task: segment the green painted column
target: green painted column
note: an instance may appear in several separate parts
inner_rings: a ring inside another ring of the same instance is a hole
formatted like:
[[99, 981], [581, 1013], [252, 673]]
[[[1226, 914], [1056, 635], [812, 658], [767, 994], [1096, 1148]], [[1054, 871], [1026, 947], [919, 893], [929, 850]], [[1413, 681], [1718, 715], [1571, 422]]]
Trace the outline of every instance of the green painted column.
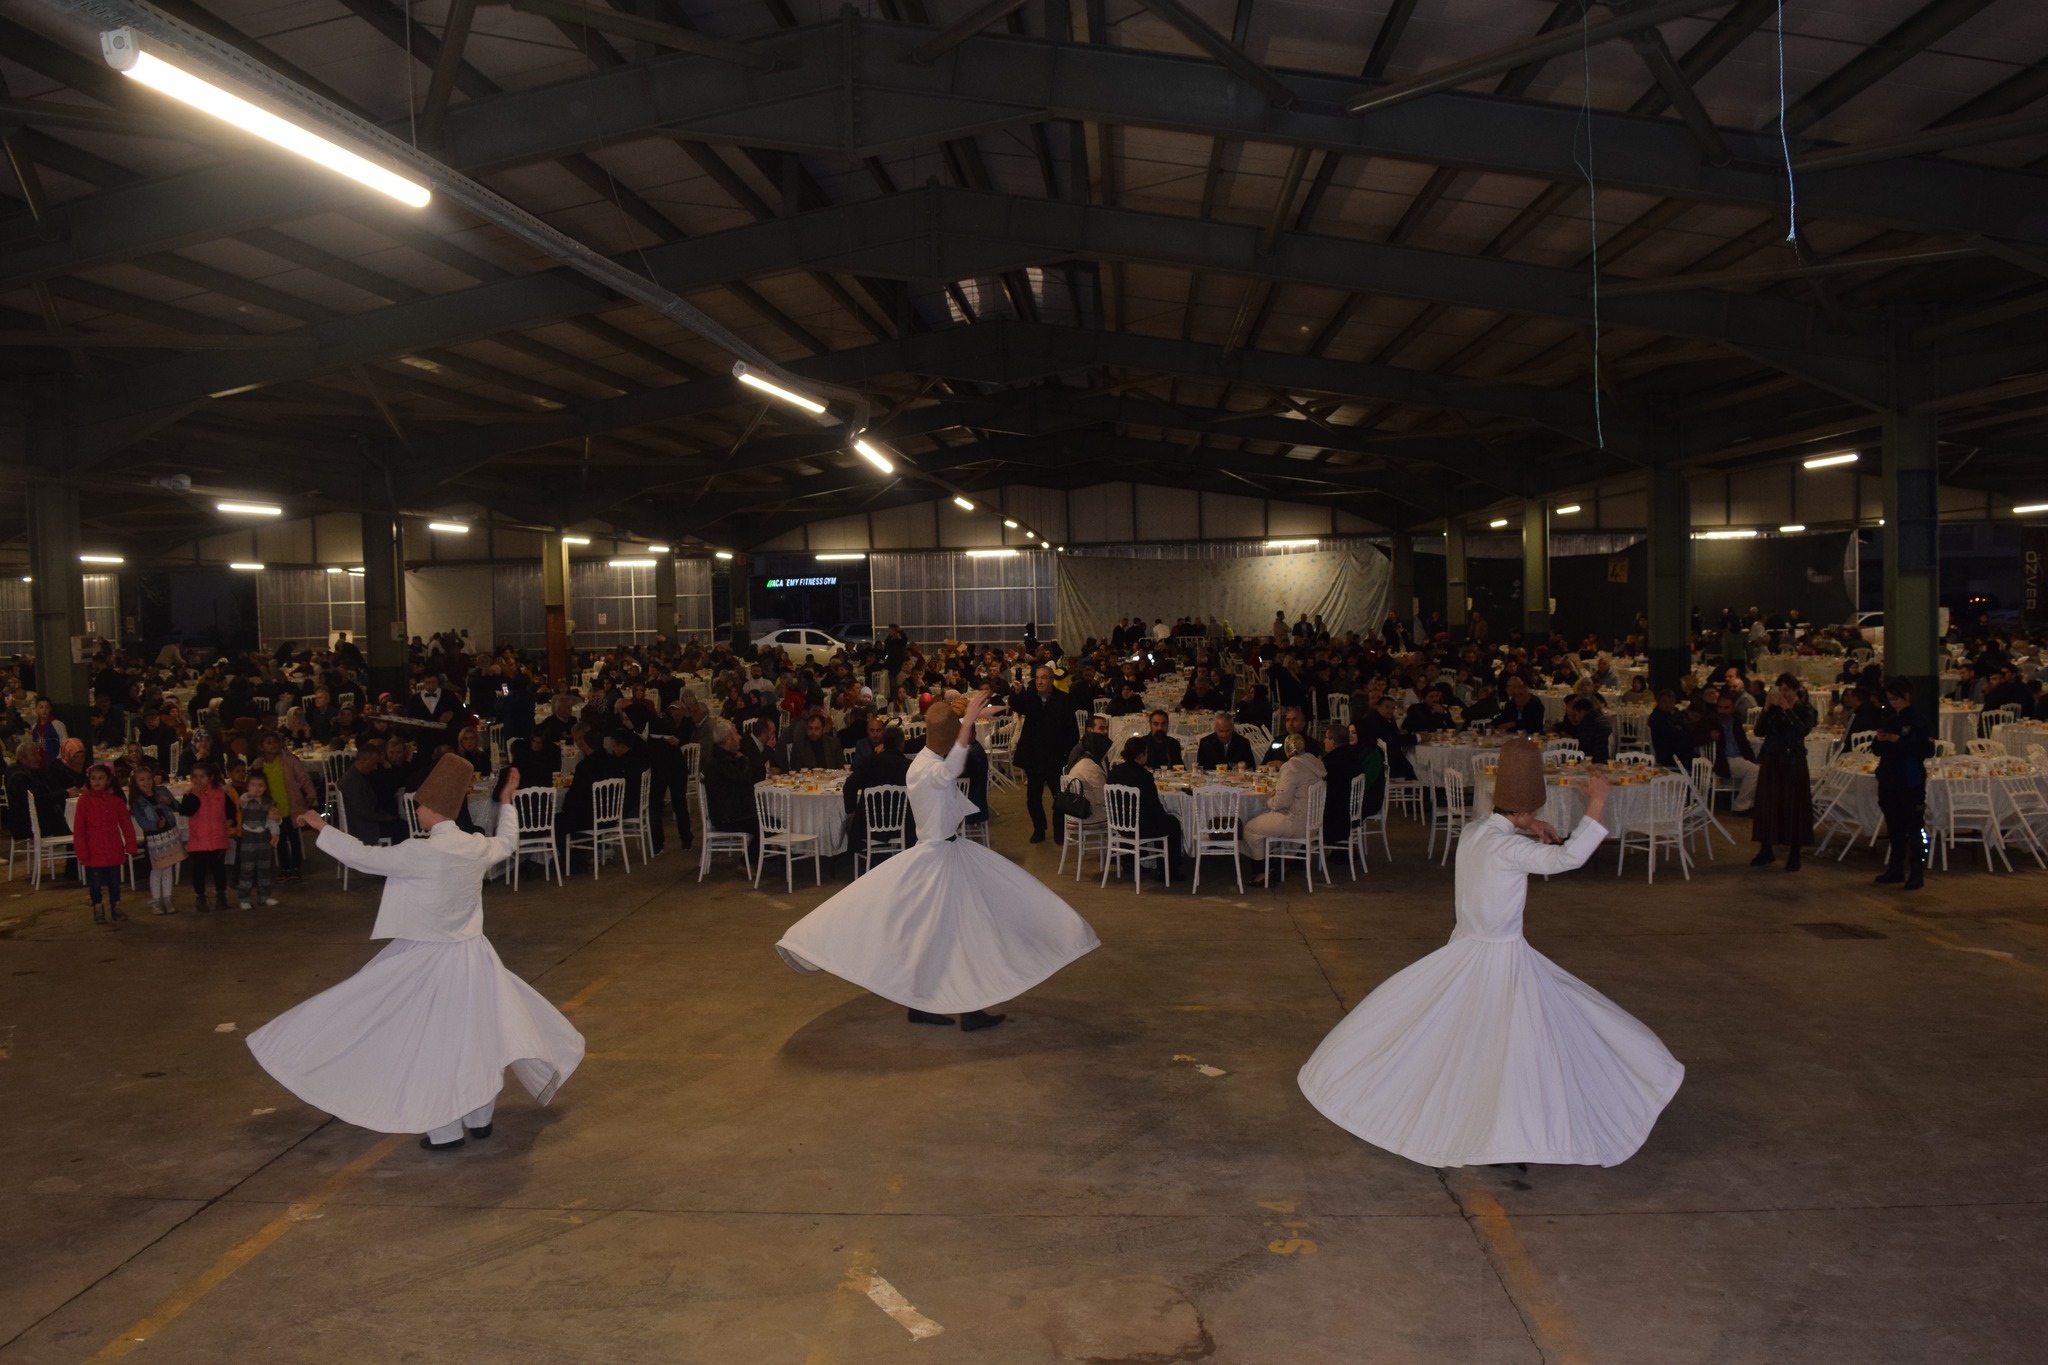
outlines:
[[83, 571], [80, 564], [80, 497], [76, 486], [54, 482], [31, 481], [27, 488], [27, 527], [31, 583], [30, 597], [38, 695], [50, 697], [56, 715], [72, 735], [85, 735], [88, 729], [89, 681], [87, 664], [73, 661], [73, 639], [84, 634]]
[[570, 660], [570, 576], [568, 547], [559, 531], [545, 534], [542, 555], [542, 578], [546, 647], [550, 685], [557, 690], [572, 684]]
[[1903, 676], [1912, 682], [1914, 702], [1932, 720], [1937, 706], [1939, 666], [1939, 509], [1936, 418], [1887, 413], [1882, 423], [1883, 484], [1885, 515], [1882, 540], [1884, 551], [1884, 670], [1888, 677]]
[[363, 560], [364, 630], [360, 644], [365, 658], [367, 691], [373, 696], [383, 691], [402, 696], [406, 681], [406, 628], [400, 534], [396, 515], [388, 510], [365, 510], [360, 517]]
[[1546, 641], [1550, 632], [1551, 609], [1549, 498], [1529, 498], [1524, 501], [1522, 527], [1523, 569], [1523, 629], [1526, 642], [1531, 648]]
[[[1415, 558], [1412, 532], [1405, 528], [1396, 527], [1390, 537], [1391, 573], [1387, 609], [1395, 613], [1406, 637], [1411, 630], [1416, 611], [1415, 596]], [[1373, 623], [1376, 628], [1384, 622]]]
[[662, 635], [672, 641], [676, 638], [678, 614], [677, 601], [678, 594], [677, 577], [678, 569], [676, 557], [673, 553], [653, 555], [654, 565], [655, 628]]
[[1674, 687], [1691, 666], [1690, 634], [1692, 545], [1688, 478], [1682, 470], [1655, 464], [1648, 470], [1648, 524], [1647, 651], [1650, 685], [1655, 689]]
[[1447, 519], [1445, 535], [1446, 565], [1446, 621], [1454, 641], [1462, 639], [1469, 625], [1469, 587], [1466, 548], [1466, 531], [1462, 521], [1453, 517]]

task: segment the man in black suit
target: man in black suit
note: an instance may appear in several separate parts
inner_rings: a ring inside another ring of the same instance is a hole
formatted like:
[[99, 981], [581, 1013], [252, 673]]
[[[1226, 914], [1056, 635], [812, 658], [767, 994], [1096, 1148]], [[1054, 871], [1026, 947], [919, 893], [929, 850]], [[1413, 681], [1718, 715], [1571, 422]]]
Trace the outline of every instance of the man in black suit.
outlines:
[[[909, 762], [903, 751], [903, 732], [899, 726], [885, 726], [871, 756], [855, 765], [853, 772], [842, 788], [845, 809], [848, 815], [848, 848], [857, 851], [864, 847], [866, 830], [863, 793], [872, 788], [887, 786], [906, 786]], [[906, 847], [915, 839], [913, 819], [905, 809]]]
[[741, 752], [741, 738], [738, 728], [729, 721], [718, 718], [711, 723], [713, 743], [702, 752], [701, 771], [705, 800], [705, 824], [707, 831], [742, 832], [749, 836], [749, 858], [758, 854], [759, 828], [753, 793], [755, 780], [749, 761]]
[[1696, 753], [1693, 731], [1685, 714], [1678, 710], [1676, 693], [1670, 689], [1662, 689], [1657, 695], [1656, 704], [1648, 719], [1648, 733], [1657, 766], [1664, 768], [1679, 767], [1689, 773], [1692, 760]]
[[1166, 770], [1184, 763], [1183, 748], [1179, 740], [1171, 735], [1169, 717], [1165, 711], [1152, 711], [1148, 718], [1148, 732], [1145, 737], [1148, 767], [1157, 770]]
[[430, 755], [440, 745], [446, 743], [452, 750], [455, 744], [455, 730], [465, 716], [465, 710], [455, 693], [445, 688], [440, 674], [431, 674], [422, 679], [420, 686], [407, 702], [403, 715], [412, 720], [430, 722], [440, 727], [439, 732], [423, 729], [419, 731], [421, 749]]
[[1441, 683], [1433, 683], [1425, 689], [1423, 699], [1410, 707], [1402, 723], [1403, 730], [1409, 733], [1435, 733], [1449, 731], [1457, 728], [1446, 703], [1446, 691]]
[[1183, 855], [1181, 826], [1177, 818], [1165, 809], [1152, 774], [1146, 765], [1147, 740], [1145, 736], [1133, 736], [1126, 740], [1122, 750], [1122, 761], [1111, 767], [1105, 776], [1105, 787], [1126, 786], [1138, 790], [1138, 830], [1141, 839], [1165, 838], [1167, 842], [1169, 876], [1178, 879], [1182, 874]]
[[1324, 840], [1327, 848], [1339, 849], [1349, 840], [1350, 828], [1349, 802], [1353, 779], [1363, 774], [1364, 757], [1360, 746], [1352, 743], [1350, 726], [1332, 725], [1325, 732], [1324, 764], [1326, 777]]
[[625, 775], [618, 760], [612, 756], [596, 733], [588, 727], [579, 724], [571, 730], [571, 741], [579, 755], [557, 822], [557, 837], [565, 869], [568, 865], [567, 842], [571, 833], [588, 833], [594, 826], [594, 787], [597, 782]]
[[1212, 721], [1213, 733], [1201, 740], [1197, 750], [1197, 767], [1209, 771], [1241, 764], [1249, 768], [1255, 761], [1249, 741], [1235, 732], [1235, 719], [1227, 712], [1218, 712]]
[[748, 762], [756, 783], [781, 767], [779, 760], [777, 723], [772, 716], [764, 716], [755, 721], [740, 750]]
[[[1075, 702], [1070, 695], [1053, 687], [1053, 671], [1042, 665], [1033, 671], [1033, 685], [1010, 696], [1009, 709], [1023, 720], [1022, 732], [1013, 743], [1013, 760], [1024, 770], [1027, 780], [1026, 802], [1033, 830], [1030, 843], [1043, 842], [1047, 836], [1046, 793], [1057, 785], [1065, 758], [1080, 736]], [[1052, 830], [1055, 843], [1064, 838], [1060, 827]]]
[[1496, 731], [1521, 734], [1536, 737], [1539, 743], [1545, 729], [1545, 708], [1542, 700], [1531, 692], [1526, 680], [1518, 675], [1509, 676], [1505, 684], [1505, 695], [1492, 725]]
[[1385, 742], [1390, 777], [1412, 781], [1416, 776], [1412, 761], [1412, 752], [1417, 742], [1414, 733], [1403, 731], [1395, 722], [1395, 699], [1389, 695], [1382, 695], [1358, 725], [1359, 742], [1369, 748]]
[[1890, 837], [1888, 870], [1874, 880], [1880, 884], [1902, 884], [1906, 890], [1923, 888], [1924, 840], [1925, 761], [1934, 754], [1932, 731], [1912, 704], [1912, 686], [1906, 678], [1893, 678], [1884, 685], [1891, 712], [1869, 747], [1879, 758], [1876, 774], [1879, 804]]

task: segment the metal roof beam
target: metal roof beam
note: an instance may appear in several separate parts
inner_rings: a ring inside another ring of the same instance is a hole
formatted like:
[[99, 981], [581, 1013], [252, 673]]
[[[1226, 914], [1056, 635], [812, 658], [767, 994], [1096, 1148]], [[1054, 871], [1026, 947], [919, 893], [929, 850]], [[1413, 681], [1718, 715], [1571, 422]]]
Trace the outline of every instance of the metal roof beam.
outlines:
[[[448, 163], [471, 173], [563, 156], [650, 132], [829, 156], [869, 156], [1053, 118], [1137, 126], [1567, 181], [1578, 178], [1571, 154], [1578, 107], [1465, 93], [1435, 94], [1359, 120], [1336, 111], [1356, 83], [1336, 76], [1283, 73], [1299, 100], [1286, 110], [1245, 101], [1232, 73], [1213, 63], [1138, 49], [1056, 43], [997, 33], [978, 35], [929, 69], [903, 60], [929, 29], [864, 21], [774, 33], [756, 41], [780, 63], [776, 72], [756, 75], [687, 55], [589, 73], [570, 82], [523, 91], [477, 95], [448, 112]], [[67, 240], [0, 254], [0, 285], [87, 268], [339, 208], [360, 211], [361, 193], [336, 177], [262, 157], [151, 180], [61, 206]], [[2048, 247], [2048, 196], [2040, 175], [1960, 162], [1914, 160], [1817, 172], [1800, 179], [1801, 208], [1813, 220], [1843, 219], [1932, 235], [1982, 235]], [[1722, 169], [1701, 165], [1691, 133], [1676, 121], [1593, 110], [1602, 185], [1691, 201], [1727, 203], [1781, 215], [1783, 186], [1776, 138], [1744, 130], [1720, 130], [1734, 160]], [[30, 231], [24, 215], [0, 222], [0, 241]]]

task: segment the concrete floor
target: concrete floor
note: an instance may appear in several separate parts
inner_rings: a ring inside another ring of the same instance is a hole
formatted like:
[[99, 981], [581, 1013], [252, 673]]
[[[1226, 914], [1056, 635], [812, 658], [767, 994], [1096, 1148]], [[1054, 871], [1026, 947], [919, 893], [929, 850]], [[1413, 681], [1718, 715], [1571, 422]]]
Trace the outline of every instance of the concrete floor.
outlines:
[[[699, 887], [693, 856], [674, 851], [630, 875], [487, 896], [488, 932], [508, 965], [572, 1008], [591, 1057], [546, 1111], [510, 1087], [492, 1140], [439, 1156], [327, 1119], [270, 1082], [242, 1046], [246, 1032], [365, 962], [375, 891], [312, 874], [274, 910], [91, 927], [78, 890], [0, 889], [0, 1361], [363, 1362], [1069, 1362], [1770, 1362], [2041, 1361], [2048, 1336], [2048, 1182], [2039, 1135], [2048, 1116], [2048, 873], [1938, 875], [1917, 898], [1873, 888], [1868, 849], [1793, 876], [1749, 870], [1745, 845], [1684, 881], [1614, 876], [1612, 859], [1532, 889], [1532, 941], [1656, 1029], [1689, 1073], [1644, 1151], [1620, 1168], [1428, 1170], [1356, 1141], [1315, 1115], [1294, 1087], [1294, 1071], [1349, 1004], [1448, 934], [1451, 872], [1423, 860], [1416, 826], [1397, 824], [1395, 861], [1331, 892], [1200, 896], [1060, 882], [1104, 946], [1013, 1006], [1011, 1022], [982, 1035], [907, 1026], [900, 1010], [829, 977], [797, 977], [771, 951], [779, 931], [833, 888], [752, 891], [727, 867]], [[997, 847], [1049, 879], [1057, 851], [1031, 845], [1014, 797], [999, 801]], [[1811, 924], [1851, 926], [1869, 936], [1816, 936]]]

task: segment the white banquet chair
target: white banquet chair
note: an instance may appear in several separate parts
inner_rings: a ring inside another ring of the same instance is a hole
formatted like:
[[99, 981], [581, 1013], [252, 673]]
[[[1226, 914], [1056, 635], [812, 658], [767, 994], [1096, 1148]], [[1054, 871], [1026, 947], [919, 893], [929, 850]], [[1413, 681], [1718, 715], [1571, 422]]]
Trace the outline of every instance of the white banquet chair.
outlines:
[[31, 832], [31, 889], [39, 887], [46, 866], [53, 878], [65, 859], [74, 855], [74, 839], [70, 834], [59, 835], [45, 834], [42, 828], [37, 803], [31, 798], [28, 803]]
[[426, 832], [420, 824], [418, 818], [416, 796], [411, 792], [400, 792], [401, 810], [411, 838], [420, 839], [427, 837]]
[[622, 870], [630, 876], [630, 859], [624, 823], [625, 778], [611, 778], [592, 784], [592, 826], [589, 830], [570, 832], [566, 848], [570, 855], [579, 850], [589, 850], [591, 857], [593, 880], [598, 879], [605, 850], [615, 847], [622, 861]]
[[[1365, 846], [1366, 832], [1364, 827], [1363, 808], [1366, 786], [1364, 774], [1357, 774], [1351, 780], [1347, 794], [1347, 809], [1346, 838], [1342, 850], [1349, 864], [1352, 877], [1355, 882], [1361, 868], [1370, 873]], [[1380, 829], [1384, 843], [1384, 822]]]
[[2030, 772], [1993, 778], [1999, 792], [2005, 798], [2001, 818], [2001, 835], [2009, 843], [2017, 843], [2035, 856], [2039, 866], [2048, 870], [2048, 796], [2043, 795], [2039, 778]]
[[822, 886], [822, 863], [817, 835], [791, 830], [793, 794], [785, 788], [763, 784], [754, 788], [756, 813], [760, 831], [760, 853], [755, 867], [754, 884], [758, 888], [768, 857], [778, 855], [785, 863], [786, 890], [793, 892], [794, 866], [799, 857], [812, 860], [817, 884]]
[[1404, 779], [1393, 777], [1391, 769], [1391, 760], [1385, 740], [1379, 740], [1386, 774], [1383, 812], [1398, 808], [1404, 813], [1418, 820], [1424, 817], [1426, 808], [1423, 782], [1419, 779]]
[[1847, 769], [1832, 765], [1822, 771], [1813, 787], [1814, 829], [1818, 837], [1814, 856], [1821, 855], [1836, 833], [1844, 835], [1843, 846], [1837, 857], [1840, 862], [1863, 832], [1862, 824], [1847, 800], [1851, 774]]
[[[962, 824], [961, 833], [970, 839], [980, 842], [986, 847], [992, 848], [989, 827], [990, 821], [981, 817], [977, 808], [975, 812], [967, 817]], [[971, 801], [970, 782], [965, 775], [954, 780], [956, 788], [962, 797]]]
[[1659, 849], [1677, 853], [1684, 878], [1689, 880], [1690, 859], [1685, 846], [1685, 812], [1689, 794], [1696, 795], [1686, 777], [1673, 773], [1653, 778], [1631, 818], [1623, 821], [1617, 860], [1617, 877], [1623, 873], [1627, 851], [1640, 847], [1646, 855], [1647, 880], [1652, 883]]
[[1436, 836], [1440, 831], [1444, 837], [1444, 849], [1441, 862], [1447, 864], [1453, 845], [1460, 836], [1466, 823], [1469, 809], [1470, 782], [1465, 773], [1452, 765], [1444, 770], [1443, 798], [1430, 813], [1428, 840], [1424, 857], [1434, 856]]
[[1984, 850], [1987, 870], [1993, 870], [1992, 855], [1995, 850], [2008, 872], [2012, 870], [2010, 860], [2005, 850], [1990, 777], [1987, 772], [1979, 771], [1970, 774], [1946, 777], [1942, 783], [1948, 809], [1940, 831], [1943, 871], [1949, 870], [1950, 851], [1960, 844], [1978, 843]]
[[718, 831], [710, 825], [705, 791], [700, 773], [694, 782], [695, 802], [704, 820], [699, 842], [700, 854], [699, 882], [707, 876], [714, 853], [738, 853], [742, 858], [743, 875], [752, 878], [753, 872], [750, 836], [744, 831]]
[[1105, 886], [1111, 871], [1120, 868], [1122, 859], [1127, 857], [1131, 860], [1134, 894], [1141, 893], [1143, 864], [1147, 857], [1156, 858], [1160, 864], [1165, 884], [1171, 886], [1169, 841], [1165, 836], [1141, 837], [1139, 830], [1139, 791], [1135, 787], [1112, 785], [1104, 788], [1107, 820], [1101, 886]]
[[1306, 802], [1307, 823], [1302, 836], [1268, 837], [1264, 849], [1264, 870], [1267, 888], [1273, 888], [1272, 866], [1277, 859], [1280, 863], [1281, 880], [1285, 880], [1285, 865], [1292, 860], [1302, 862], [1308, 890], [1312, 893], [1315, 873], [1319, 861], [1325, 884], [1330, 882], [1323, 839], [1323, 821], [1326, 807], [1327, 785], [1318, 783], [1308, 788]]
[[653, 774], [651, 769], [638, 774], [637, 794], [630, 802], [622, 821], [624, 837], [638, 841], [644, 863], [651, 863], [653, 855], [650, 809]]
[[865, 789], [860, 793], [864, 832], [862, 846], [854, 853], [855, 873], [857, 877], [872, 869], [874, 862], [905, 850], [907, 818], [907, 788], [900, 785], [883, 785]]
[[513, 803], [518, 832], [510, 870], [510, 882], [513, 889], [518, 890], [522, 863], [530, 857], [540, 860], [543, 881], [551, 868], [558, 886], [563, 884], [563, 872], [556, 842], [555, 818], [557, 811], [556, 794], [552, 787], [528, 787], [516, 791]]
[[1205, 788], [1195, 792], [1191, 800], [1189, 837], [1191, 841], [1192, 873], [1191, 894], [1198, 894], [1202, 861], [1206, 856], [1228, 856], [1231, 860], [1239, 894], [1243, 894], [1242, 868], [1238, 858], [1239, 808], [1236, 793], [1228, 788]]

